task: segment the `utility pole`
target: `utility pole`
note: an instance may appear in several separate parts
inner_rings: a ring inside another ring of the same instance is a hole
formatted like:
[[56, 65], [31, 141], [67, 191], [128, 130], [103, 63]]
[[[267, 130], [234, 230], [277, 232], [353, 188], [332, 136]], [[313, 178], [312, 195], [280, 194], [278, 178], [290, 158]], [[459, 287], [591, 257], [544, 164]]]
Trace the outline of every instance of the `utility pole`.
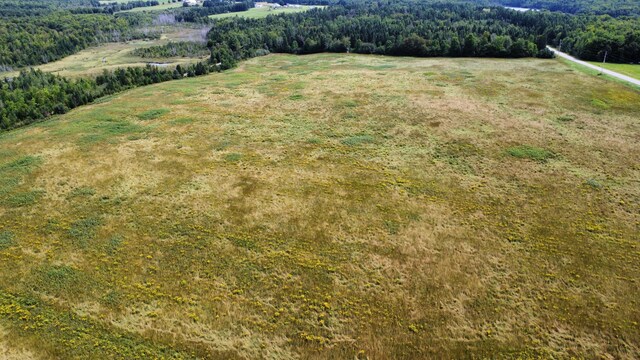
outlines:
[[562, 51], [562, 40], [560, 40], [559, 44], [558, 51]]
[[608, 51], [605, 51], [603, 62], [603, 67], [602, 65], [601, 70], [599, 75], [602, 75], [603, 71], [602, 71], [606, 62], [607, 57], [608, 53]]

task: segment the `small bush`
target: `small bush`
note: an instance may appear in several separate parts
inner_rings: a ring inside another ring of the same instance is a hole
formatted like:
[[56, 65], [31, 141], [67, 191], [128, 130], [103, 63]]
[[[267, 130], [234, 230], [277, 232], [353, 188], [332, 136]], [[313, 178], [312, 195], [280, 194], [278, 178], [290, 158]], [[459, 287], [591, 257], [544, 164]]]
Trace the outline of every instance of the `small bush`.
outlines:
[[69, 228], [68, 235], [71, 237], [75, 244], [81, 247], [86, 247], [88, 241], [95, 237], [96, 229], [101, 223], [100, 219], [96, 218], [87, 218], [76, 221], [72, 224], [70, 230]]
[[364, 144], [373, 143], [375, 138], [370, 135], [356, 135], [342, 140], [341, 142], [346, 145], [353, 146]]
[[73, 189], [69, 195], [70, 198], [77, 197], [89, 197], [95, 195], [96, 191], [92, 188], [88, 187], [79, 187], [81, 188], [77, 188]]
[[4, 202], [7, 205], [13, 207], [21, 207], [30, 205], [34, 204], [43, 193], [43, 191], [31, 191], [25, 192], [16, 193], [8, 197]]
[[0, 233], [0, 250], [3, 250], [8, 248], [14, 245], [15, 244], [14, 239], [15, 238], [14, 234], [10, 231], [3, 231], [1, 232]]
[[514, 147], [507, 149], [508, 154], [512, 156], [517, 158], [535, 160], [535, 161], [544, 162], [557, 156], [551, 151], [544, 149], [526, 145], [522, 145], [520, 146]]
[[242, 157], [242, 154], [236, 153], [231, 153], [226, 155], [225, 154], [224, 160], [228, 162], [235, 162], [239, 161]]
[[562, 115], [564, 116], [560, 116], [556, 119], [560, 122], [570, 122], [575, 120], [575, 116], [573, 115]]
[[80, 288], [82, 282], [80, 276], [76, 270], [67, 265], [45, 265], [35, 271], [33, 281], [33, 288], [40, 292], [59, 297], [76, 293]]
[[598, 189], [602, 187], [602, 186], [597, 180], [593, 179], [589, 179], [584, 183], [587, 185], [593, 188]]
[[552, 59], [556, 57], [555, 53], [551, 50], [549, 48], [545, 48], [541, 50], [539, 50], [539, 51], [536, 55], [537, 58], [548, 59]]

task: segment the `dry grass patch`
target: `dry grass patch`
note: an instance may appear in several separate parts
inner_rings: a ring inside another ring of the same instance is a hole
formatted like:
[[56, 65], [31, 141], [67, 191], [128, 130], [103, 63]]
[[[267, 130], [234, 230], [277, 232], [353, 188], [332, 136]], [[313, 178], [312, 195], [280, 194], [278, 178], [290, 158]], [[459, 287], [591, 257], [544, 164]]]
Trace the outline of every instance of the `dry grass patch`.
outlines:
[[[640, 94], [621, 85], [569, 70], [561, 62], [533, 60], [422, 59], [323, 54], [303, 57], [274, 55], [248, 61], [234, 71], [136, 89], [37, 125], [0, 135], [0, 276], [0, 324], [12, 338], [0, 346], [46, 358], [127, 357], [188, 358], [525, 358], [634, 358], [640, 350], [637, 286], [640, 276], [638, 243], [640, 195], [638, 182]], [[15, 207], [9, 199], [39, 194]]]

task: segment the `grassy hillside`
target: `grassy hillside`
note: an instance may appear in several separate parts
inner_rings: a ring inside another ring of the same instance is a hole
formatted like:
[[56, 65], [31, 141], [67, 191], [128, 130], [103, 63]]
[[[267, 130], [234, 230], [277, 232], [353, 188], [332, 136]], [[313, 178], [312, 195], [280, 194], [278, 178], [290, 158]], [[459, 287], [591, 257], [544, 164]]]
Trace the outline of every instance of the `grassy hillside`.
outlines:
[[0, 354], [49, 358], [263, 358], [277, 359], [310, 358], [533, 358], [634, 358], [640, 350], [640, 309], [637, 296], [640, 273], [640, 164], [640, 93], [616, 83], [583, 74], [553, 60], [419, 59], [326, 54], [309, 56], [272, 55], [247, 61], [233, 71], [135, 89], [41, 124], [0, 134]]

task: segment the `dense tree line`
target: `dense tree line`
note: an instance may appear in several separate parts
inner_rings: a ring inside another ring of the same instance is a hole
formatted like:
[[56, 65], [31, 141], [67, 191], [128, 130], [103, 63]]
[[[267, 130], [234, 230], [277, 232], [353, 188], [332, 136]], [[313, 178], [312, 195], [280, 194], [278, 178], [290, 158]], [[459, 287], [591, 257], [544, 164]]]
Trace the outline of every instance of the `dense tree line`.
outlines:
[[97, 97], [98, 93], [94, 81], [82, 79], [73, 81], [48, 73], [44, 73], [38, 70], [26, 70], [21, 72], [19, 76], [13, 79], [4, 79], [0, 84], [0, 128], [5, 129], [27, 124], [33, 121], [44, 118], [53, 114], [61, 114], [71, 108], [85, 104]]
[[131, 54], [145, 58], [155, 58], [178, 57], [201, 57], [209, 54], [209, 50], [205, 44], [192, 42], [170, 42], [168, 44], [135, 49]]
[[103, 42], [120, 40], [133, 34], [126, 20], [106, 15], [78, 15], [67, 12], [54, 12], [44, 16], [23, 18], [24, 17], [3, 18], [0, 24], [0, 65], [18, 66], [35, 65], [49, 62], [74, 53], [91, 45]]
[[112, 72], [106, 70], [95, 79], [82, 79], [70, 80], [57, 75], [32, 69], [20, 71], [19, 76], [11, 79], [7, 78], [0, 81], [0, 129], [4, 130], [29, 124], [55, 114], [62, 114], [76, 107], [89, 103], [97, 98], [135, 87], [193, 76], [203, 75], [219, 69], [215, 66], [204, 63], [199, 63], [194, 65], [184, 66], [179, 65], [174, 68], [162, 68], [155, 66], [119, 68]]
[[607, 14], [613, 16], [636, 16], [640, 15], [640, 1], [634, 0], [540, 0], [496, 0], [497, 3], [507, 6], [529, 8], [550, 10], [551, 11], [559, 11], [574, 14]]
[[606, 52], [608, 62], [627, 63], [640, 63], [640, 18], [613, 18], [606, 15], [603, 16], [573, 17], [567, 21], [555, 27], [549, 27], [546, 32], [551, 44], [583, 60], [602, 61]]
[[125, 3], [118, 3], [116, 2], [96, 7], [78, 7], [70, 9], [70, 12], [77, 14], [97, 14], [101, 13], [112, 14], [122, 11], [130, 10], [136, 8], [144, 7], [148, 7], [160, 5], [160, 2], [156, 0], [150, 0], [148, 1], [132, 1]]
[[46, 1], [22, 0], [18, 1], [6, 0], [0, 0], [0, 68], [31, 66], [49, 62], [74, 53], [87, 47], [103, 42], [118, 41], [148, 37], [148, 35], [136, 30], [136, 26], [140, 25], [141, 15], [114, 16], [109, 14], [77, 14], [72, 11], [97, 5], [97, 2], [80, 0], [56, 0]]
[[81, 7], [92, 7], [99, 6], [99, 0], [49, 0], [45, 1], [39, 0], [0, 0], [0, 18], [4, 18], [18, 16], [18, 17], [31, 16], [37, 16], [49, 13], [53, 11], [71, 9]]
[[519, 12], [499, 7], [488, 7], [470, 3], [435, 3], [399, 0], [369, 2], [353, 1], [348, 3], [291, 15], [270, 16], [264, 19], [229, 18], [218, 21], [209, 34], [209, 47], [213, 48], [212, 58], [229, 60], [229, 52], [235, 61], [268, 52], [278, 52], [304, 54], [327, 51], [410, 56], [495, 57], [550, 57], [551, 53], [545, 48], [549, 44], [558, 46], [562, 43], [562, 49], [584, 60], [601, 60], [607, 51], [609, 61], [640, 63], [640, 23], [637, 18], [613, 18], [609, 16], [575, 15], [547, 12]]
[[254, 0], [236, 1], [205, 0], [202, 7], [190, 7], [178, 9], [174, 9], [170, 12], [174, 13], [177, 21], [207, 23], [211, 21], [208, 16], [217, 14], [247, 11], [255, 6]]
[[540, 52], [546, 44], [536, 45], [536, 36], [542, 32], [532, 14], [520, 13], [496, 7], [486, 12], [471, 4], [434, 4], [415, 2], [370, 2], [372, 3], [349, 4], [284, 16], [269, 16], [264, 19], [231, 18], [218, 21], [209, 33], [210, 45], [214, 50], [212, 57], [226, 58], [220, 54], [230, 52], [236, 60], [252, 57], [264, 51], [303, 54], [322, 52], [348, 52], [411, 56], [453, 56], [512, 57], [545, 56], [545, 52]]

